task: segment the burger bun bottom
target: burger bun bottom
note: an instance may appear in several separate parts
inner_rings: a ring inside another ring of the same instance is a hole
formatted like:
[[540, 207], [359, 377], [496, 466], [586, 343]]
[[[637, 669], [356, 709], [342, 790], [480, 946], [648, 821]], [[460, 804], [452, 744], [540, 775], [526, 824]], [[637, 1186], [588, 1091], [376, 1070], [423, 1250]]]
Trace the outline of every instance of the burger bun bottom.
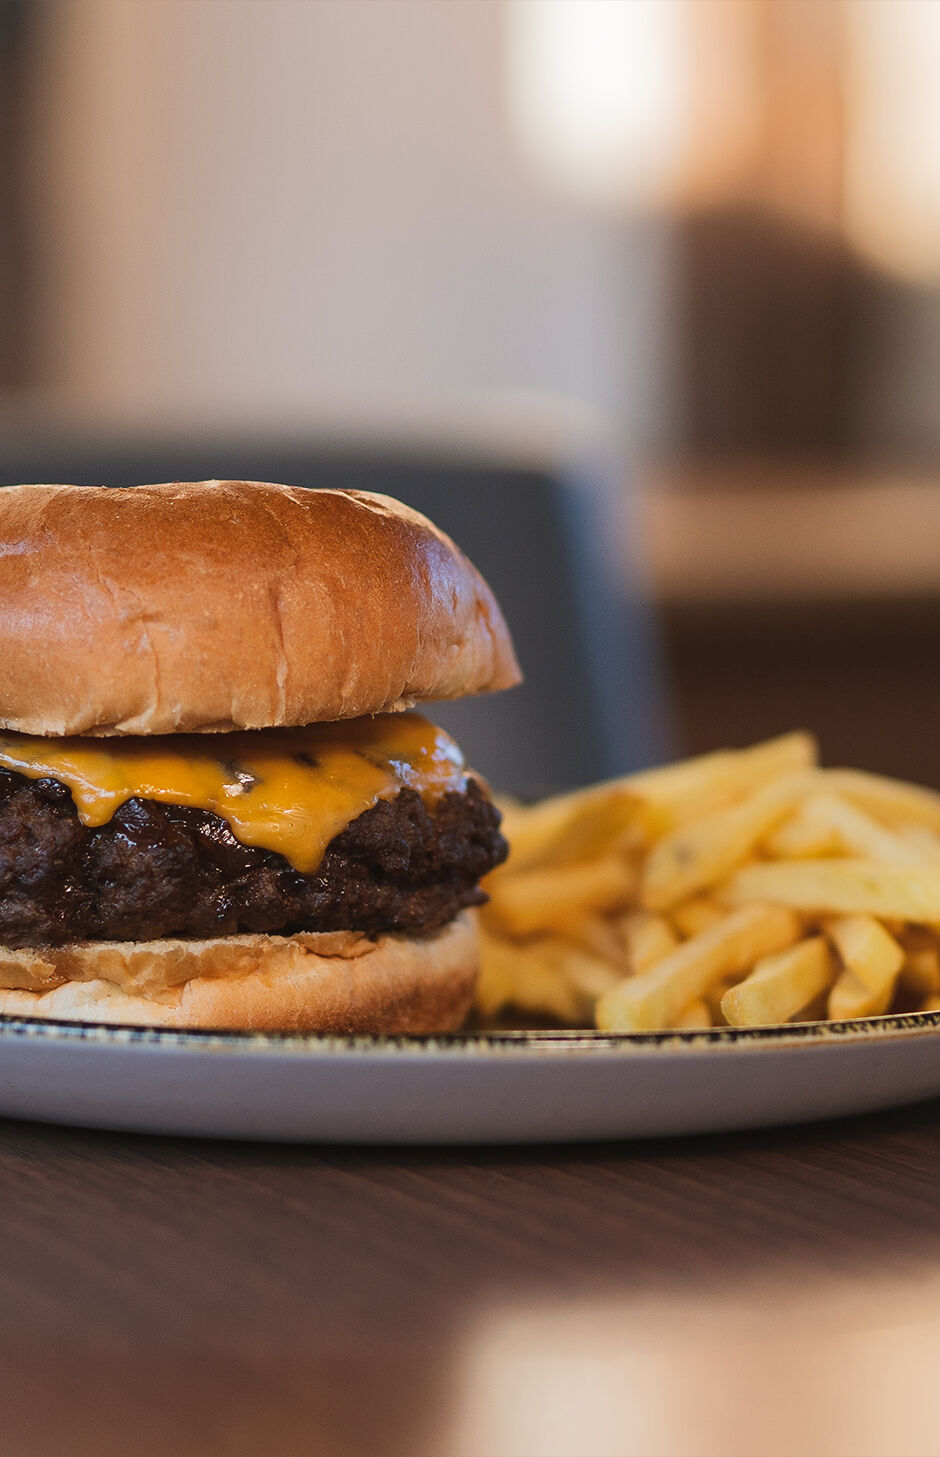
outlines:
[[0, 1014], [21, 1017], [187, 1029], [351, 1035], [435, 1033], [457, 1030], [470, 1010], [478, 964], [475, 913], [466, 910], [437, 932], [420, 938], [386, 933], [372, 938], [360, 932], [301, 933], [293, 936], [244, 935], [200, 941], [104, 942], [16, 950], [0, 948]]

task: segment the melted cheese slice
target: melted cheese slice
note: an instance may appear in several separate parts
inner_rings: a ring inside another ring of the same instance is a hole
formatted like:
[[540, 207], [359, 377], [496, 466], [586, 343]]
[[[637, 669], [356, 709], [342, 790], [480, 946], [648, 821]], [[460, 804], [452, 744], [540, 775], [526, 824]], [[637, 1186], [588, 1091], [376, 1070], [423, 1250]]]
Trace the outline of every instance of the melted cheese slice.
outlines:
[[69, 787], [82, 822], [91, 828], [106, 824], [126, 800], [140, 798], [208, 810], [225, 819], [239, 842], [279, 852], [301, 873], [315, 871], [329, 842], [351, 822], [381, 799], [394, 798], [403, 787], [415, 789], [431, 804], [447, 791], [465, 787], [464, 763], [459, 750], [450, 737], [419, 714], [384, 715], [299, 729], [147, 738], [53, 739], [0, 732], [0, 766], [34, 779], [50, 777]]

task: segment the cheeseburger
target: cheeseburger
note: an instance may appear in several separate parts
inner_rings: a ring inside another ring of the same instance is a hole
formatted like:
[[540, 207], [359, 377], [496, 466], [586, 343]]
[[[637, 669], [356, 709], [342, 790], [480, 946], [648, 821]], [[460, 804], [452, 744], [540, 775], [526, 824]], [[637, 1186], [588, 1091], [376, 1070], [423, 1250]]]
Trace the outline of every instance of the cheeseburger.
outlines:
[[477, 961], [472, 911], [483, 875], [506, 856], [497, 811], [447, 735], [412, 709], [414, 704], [510, 687], [520, 678], [508, 632], [491, 591], [455, 545], [423, 517], [389, 498], [352, 491], [311, 491], [264, 483], [213, 481], [115, 488], [36, 485], [0, 489], [0, 1013], [178, 1027], [341, 1032], [429, 1032], [459, 1027], [471, 1000]]

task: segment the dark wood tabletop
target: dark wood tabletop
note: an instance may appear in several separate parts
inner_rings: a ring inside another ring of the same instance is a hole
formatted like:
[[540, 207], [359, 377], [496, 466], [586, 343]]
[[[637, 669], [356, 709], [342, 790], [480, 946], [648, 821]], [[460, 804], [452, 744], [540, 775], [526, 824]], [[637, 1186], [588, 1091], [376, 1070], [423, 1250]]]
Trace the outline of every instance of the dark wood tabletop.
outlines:
[[254, 1454], [402, 1457], [641, 1457], [931, 1454], [940, 1451], [940, 1103], [876, 1116], [766, 1133], [629, 1144], [490, 1150], [372, 1150], [168, 1140], [9, 1122], [0, 1124], [2, 1375], [1, 1451], [14, 1457]]

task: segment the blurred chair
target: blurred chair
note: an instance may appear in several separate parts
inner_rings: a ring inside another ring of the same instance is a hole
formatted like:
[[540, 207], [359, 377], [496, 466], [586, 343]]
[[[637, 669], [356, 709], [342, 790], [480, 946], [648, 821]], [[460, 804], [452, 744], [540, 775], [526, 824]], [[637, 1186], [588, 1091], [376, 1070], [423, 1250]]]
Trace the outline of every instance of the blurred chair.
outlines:
[[387, 493], [422, 511], [456, 539], [490, 582], [510, 623], [526, 682], [508, 693], [441, 706], [433, 715], [458, 738], [470, 761], [497, 786], [527, 792], [574, 785], [668, 758], [675, 748], [653, 618], [640, 590], [624, 590], [609, 563], [602, 489], [567, 467], [510, 464], [463, 458], [423, 447], [356, 448], [299, 439], [193, 436], [140, 437], [70, 435], [36, 431], [24, 436], [0, 435], [0, 484], [40, 481], [114, 485], [178, 479], [231, 478], [283, 481], [306, 487], [353, 488]]

